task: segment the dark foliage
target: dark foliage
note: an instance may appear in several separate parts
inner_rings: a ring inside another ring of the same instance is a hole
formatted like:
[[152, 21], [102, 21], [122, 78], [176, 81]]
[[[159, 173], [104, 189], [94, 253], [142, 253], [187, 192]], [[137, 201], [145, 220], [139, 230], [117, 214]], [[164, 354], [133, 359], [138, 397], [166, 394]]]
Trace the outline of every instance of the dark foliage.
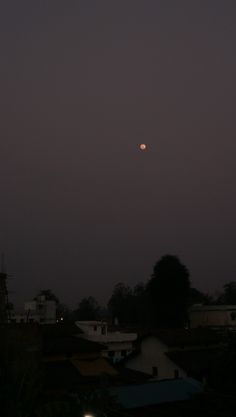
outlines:
[[96, 300], [91, 296], [87, 297], [89, 298], [83, 298], [80, 302], [77, 309], [74, 312], [74, 319], [77, 320], [96, 320], [100, 318], [100, 308]]
[[217, 303], [220, 304], [236, 305], [236, 282], [228, 282], [230, 283], [226, 283], [223, 287], [223, 293], [218, 296]]
[[144, 284], [138, 284], [132, 289], [128, 286], [123, 283], [118, 283], [115, 287], [113, 291], [112, 295], [108, 303], [109, 310], [112, 312], [113, 320], [118, 319], [119, 323], [124, 324], [138, 324], [143, 323], [146, 316], [146, 290]]
[[51, 300], [56, 302], [56, 306], [57, 305], [59, 304], [59, 300], [57, 296], [55, 295], [51, 289], [44, 289], [46, 290], [41, 290], [36, 296], [34, 299], [34, 300], [38, 299], [36, 298], [40, 296], [45, 296], [46, 301], [47, 300]]
[[147, 286], [147, 292], [150, 302], [150, 321], [153, 326], [165, 328], [182, 327], [187, 323], [188, 311], [188, 305], [190, 286], [189, 273], [185, 265], [182, 264], [176, 256], [169, 255], [165, 255], [155, 264], [152, 276]]
[[214, 300], [212, 296], [208, 294], [204, 293], [197, 289], [193, 287], [192, 286], [189, 290], [189, 306], [196, 304], [200, 304], [209, 305], [214, 303]]

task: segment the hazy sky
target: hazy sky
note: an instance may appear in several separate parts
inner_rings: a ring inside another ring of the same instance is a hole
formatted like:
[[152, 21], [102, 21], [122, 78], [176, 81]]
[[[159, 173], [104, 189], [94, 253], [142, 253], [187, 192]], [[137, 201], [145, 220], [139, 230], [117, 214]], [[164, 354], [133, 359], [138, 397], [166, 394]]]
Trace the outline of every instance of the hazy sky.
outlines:
[[[216, 290], [229, 280], [236, 280], [236, 202], [235, 187], [236, 165], [236, 82], [236, 0], [61, 0], [49, 1], [0, 0], [0, 193], [0, 251], [5, 252], [9, 272], [13, 275], [8, 288], [16, 292], [9, 297], [17, 303], [21, 303], [43, 288], [52, 288], [62, 301], [73, 305], [83, 297], [91, 294], [105, 304], [116, 282], [123, 281], [129, 285], [148, 280], [154, 264], [164, 253], [176, 254], [189, 268], [193, 285], [203, 290]], [[137, 144], [144, 142], [149, 146], [147, 152], [139, 152]]]

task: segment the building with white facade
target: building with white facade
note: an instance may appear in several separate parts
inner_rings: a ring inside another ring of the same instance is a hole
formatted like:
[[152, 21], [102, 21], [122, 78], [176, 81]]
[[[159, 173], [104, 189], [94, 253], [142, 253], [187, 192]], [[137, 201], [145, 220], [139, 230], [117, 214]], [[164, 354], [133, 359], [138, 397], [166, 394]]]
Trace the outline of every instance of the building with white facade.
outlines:
[[89, 340], [103, 344], [107, 348], [103, 350], [102, 355], [108, 358], [114, 362], [118, 362], [125, 357], [132, 353], [134, 349], [134, 343], [137, 338], [137, 333], [127, 333], [118, 331], [110, 332], [108, 330], [108, 326], [107, 322], [101, 321], [77, 321], [76, 324], [83, 333], [81, 336]]
[[189, 314], [189, 324], [190, 328], [206, 327], [219, 328], [228, 328], [236, 331], [236, 305], [195, 305], [190, 308]]
[[216, 333], [207, 329], [195, 329], [191, 330], [181, 329], [168, 329], [166, 330], [158, 330], [152, 333], [146, 335], [141, 338], [134, 353], [124, 360], [124, 366], [129, 369], [147, 374], [151, 379], [156, 380], [179, 378], [185, 378], [189, 376], [200, 379], [204, 378], [204, 373], [210, 364], [209, 362], [219, 347], [221, 339]]
[[37, 299], [24, 303], [24, 310], [18, 313], [16, 312], [12, 312], [11, 317], [11, 322], [20, 323], [32, 323], [36, 322], [40, 324], [52, 324], [56, 323], [56, 302], [53, 300], [47, 300], [45, 296], [42, 295], [35, 298]]

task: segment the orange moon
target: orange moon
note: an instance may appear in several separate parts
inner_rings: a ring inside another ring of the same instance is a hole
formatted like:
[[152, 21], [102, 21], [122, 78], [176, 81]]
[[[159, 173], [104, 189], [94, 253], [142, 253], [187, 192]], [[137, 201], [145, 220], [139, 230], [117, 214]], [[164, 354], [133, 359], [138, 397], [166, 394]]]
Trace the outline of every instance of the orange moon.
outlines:
[[139, 149], [143, 151], [147, 149], [147, 145], [143, 143], [139, 145]]

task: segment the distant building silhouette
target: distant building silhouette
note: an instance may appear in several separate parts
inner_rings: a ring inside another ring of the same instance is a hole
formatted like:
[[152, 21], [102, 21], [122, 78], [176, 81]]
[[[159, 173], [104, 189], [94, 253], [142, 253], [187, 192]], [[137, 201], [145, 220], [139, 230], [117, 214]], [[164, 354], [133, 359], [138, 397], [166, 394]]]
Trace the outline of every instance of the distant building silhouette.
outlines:
[[33, 301], [25, 302], [24, 305], [24, 311], [20, 312], [14, 312], [11, 317], [11, 322], [20, 323], [31, 323], [48, 324], [52, 324], [56, 323], [56, 302], [53, 300], [47, 300], [44, 295], [39, 295]]

